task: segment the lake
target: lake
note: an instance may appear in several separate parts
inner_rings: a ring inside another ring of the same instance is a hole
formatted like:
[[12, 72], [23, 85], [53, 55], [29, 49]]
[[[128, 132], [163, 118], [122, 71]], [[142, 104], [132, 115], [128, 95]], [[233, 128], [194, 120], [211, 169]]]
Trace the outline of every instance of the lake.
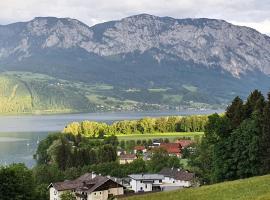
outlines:
[[180, 115], [203, 114], [210, 114], [216, 112], [223, 112], [223, 110], [183, 110], [185, 111], [147, 112], [136, 112], [114, 113], [92, 113], [74, 114], [52, 115], [11, 116], [0, 116], [0, 165], [4, 165], [12, 163], [25, 163], [28, 167], [32, 167], [35, 165], [35, 161], [33, 158], [33, 154], [35, 153], [38, 143], [43, 139], [51, 132], [55, 132], [60, 131], [69, 123], [75, 121], [81, 121], [85, 120], [100, 121], [108, 123], [111, 123], [115, 121], [129, 119], [137, 119], [148, 116], [151, 117], [167, 116], [172, 115]]

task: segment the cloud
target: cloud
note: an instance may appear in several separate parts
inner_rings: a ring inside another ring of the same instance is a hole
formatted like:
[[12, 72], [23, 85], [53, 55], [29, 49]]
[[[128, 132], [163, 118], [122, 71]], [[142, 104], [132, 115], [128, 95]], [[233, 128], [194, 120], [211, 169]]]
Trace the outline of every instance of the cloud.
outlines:
[[68, 17], [75, 18], [89, 25], [111, 20], [115, 20], [135, 14], [146, 13], [161, 16], [169, 16], [177, 18], [198, 17], [202, 17], [224, 19], [235, 24], [246, 25], [250, 26], [264, 33], [269, 33], [270, 9], [270, 0], [184, 0], [0, 0], [0, 5], [1, 9], [0, 16], [0, 23], [5, 24], [20, 21], [27, 21], [37, 16], [45, 16]]
[[244, 26], [251, 27], [257, 30], [258, 30], [263, 33], [270, 35], [270, 20], [265, 20], [261, 22], [231, 22], [234, 24]]

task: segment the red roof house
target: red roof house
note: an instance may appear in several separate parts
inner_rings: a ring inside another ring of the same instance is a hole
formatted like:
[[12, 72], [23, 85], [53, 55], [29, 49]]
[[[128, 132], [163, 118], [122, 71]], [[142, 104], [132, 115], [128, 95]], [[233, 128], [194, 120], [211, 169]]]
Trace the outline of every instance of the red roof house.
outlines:
[[182, 148], [182, 149], [186, 148], [190, 146], [195, 142], [191, 140], [177, 140], [176, 143], [180, 144]]
[[135, 155], [137, 152], [143, 152], [144, 153], [148, 150], [143, 146], [136, 146], [135, 145], [134, 150]]
[[182, 156], [181, 155], [181, 150], [182, 148], [181, 144], [177, 143], [162, 143], [160, 144], [160, 148], [161, 148], [165, 149], [168, 153], [170, 155], [176, 155], [178, 157]]

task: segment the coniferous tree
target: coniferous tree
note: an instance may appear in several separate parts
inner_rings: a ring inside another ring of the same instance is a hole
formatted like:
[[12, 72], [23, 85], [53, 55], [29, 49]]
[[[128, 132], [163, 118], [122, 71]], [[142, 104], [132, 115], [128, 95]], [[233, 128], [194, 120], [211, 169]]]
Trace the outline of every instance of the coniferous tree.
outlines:
[[262, 124], [262, 136], [260, 142], [260, 151], [262, 167], [262, 170], [261, 170], [263, 174], [270, 173], [270, 93], [268, 93], [268, 100], [263, 111]]
[[230, 120], [231, 128], [233, 129], [240, 125], [242, 121], [243, 121], [245, 116], [244, 115], [244, 110], [243, 101], [240, 97], [236, 97], [232, 102], [232, 103], [226, 110], [225, 116]]

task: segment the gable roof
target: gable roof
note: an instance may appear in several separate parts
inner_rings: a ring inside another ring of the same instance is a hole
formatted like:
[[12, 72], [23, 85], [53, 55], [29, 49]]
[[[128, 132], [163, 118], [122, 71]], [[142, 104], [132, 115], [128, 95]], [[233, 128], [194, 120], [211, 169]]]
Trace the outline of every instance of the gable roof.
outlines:
[[178, 143], [161, 143], [160, 146], [160, 148], [162, 148], [166, 150], [169, 154], [180, 154], [181, 152], [181, 145]]
[[190, 181], [194, 179], [196, 174], [192, 173], [179, 169], [171, 168], [173, 169], [167, 168], [165, 168], [163, 169], [158, 173], [166, 177], [174, 178], [176, 180], [186, 181]]
[[86, 191], [90, 193], [94, 191], [103, 184], [110, 180], [109, 178], [101, 176], [97, 176], [91, 180], [84, 182], [83, 186], [82, 186], [78, 188], [77, 189], [77, 190], [82, 191]]
[[160, 180], [164, 179], [164, 176], [160, 174], [133, 174], [129, 175], [129, 177], [135, 180]]
[[56, 190], [61, 191], [68, 190], [72, 190], [77, 188], [81, 186], [82, 184], [83, 186], [83, 182], [87, 181], [92, 179], [93, 177], [92, 173], [87, 173], [74, 180], [68, 180], [61, 182], [53, 183], [49, 186], [53, 186]]
[[56, 190], [60, 191], [71, 190], [86, 191], [90, 193], [94, 191], [108, 181], [111, 181], [121, 187], [123, 187], [123, 186], [116, 182], [106, 177], [102, 176], [98, 176], [92, 177], [94, 176], [90, 173], [87, 173], [76, 179], [71, 181], [67, 180], [69, 181], [59, 182], [50, 184], [49, 188], [50, 187], [54, 187]]

